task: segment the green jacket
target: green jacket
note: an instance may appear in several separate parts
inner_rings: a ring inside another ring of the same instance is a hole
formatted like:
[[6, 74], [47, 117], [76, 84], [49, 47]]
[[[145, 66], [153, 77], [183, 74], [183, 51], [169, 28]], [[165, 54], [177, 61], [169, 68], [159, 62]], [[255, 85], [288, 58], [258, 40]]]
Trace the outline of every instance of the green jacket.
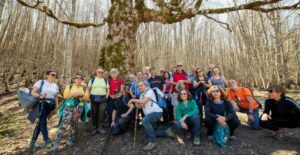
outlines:
[[176, 109], [176, 120], [179, 121], [186, 115], [189, 117], [191, 117], [195, 115], [199, 114], [198, 106], [197, 105], [195, 101], [195, 100], [191, 99], [193, 100], [188, 100], [188, 103], [186, 105], [182, 102], [179, 102]]

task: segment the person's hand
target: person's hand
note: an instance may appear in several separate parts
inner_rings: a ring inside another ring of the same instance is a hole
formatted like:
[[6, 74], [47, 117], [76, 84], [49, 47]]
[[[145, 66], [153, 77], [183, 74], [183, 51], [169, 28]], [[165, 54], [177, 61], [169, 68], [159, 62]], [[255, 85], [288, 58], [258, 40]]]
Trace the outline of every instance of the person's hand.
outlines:
[[201, 82], [199, 83], [204, 85], [205, 83], [205, 81], [199, 81]]
[[180, 121], [181, 127], [186, 130], [188, 130], [188, 127], [184, 121]]
[[184, 83], [183, 80], [179, 80], [178, 82], [179, 84], [183, 84]]
[[268, 114], [264, 113], [261, 118], [262, 121], [267, 121], [268, 119], [272, 119], [271, 118]]
[[252, 122], [254, 122], [254, 118], [253, 114], [248, 114], [248, 122], [254, 123]]
[[115, 126], [115, 122], [113, 121], [112, 120], [111, 127], [114, 127]]
[[45, 93], [37, 98], [41, 99], [45, 99], [47, 97], [47, 93]]
[[218, 115], [217, 121], [221, 124], [224, 124], [224, 121], [226, 124], [226, 120], [225, 117]]
[[123, 118], [128, 116], [126, 114], [122, 114], [121, 117]]
[[226, 122], [226, 121], [222, 122], [219, 124], [223, 127], [225, 127], [227, 123]]
[[135, 103], [135, 106], [140, 109], [142, 108], [141, 104], [137, 103]]

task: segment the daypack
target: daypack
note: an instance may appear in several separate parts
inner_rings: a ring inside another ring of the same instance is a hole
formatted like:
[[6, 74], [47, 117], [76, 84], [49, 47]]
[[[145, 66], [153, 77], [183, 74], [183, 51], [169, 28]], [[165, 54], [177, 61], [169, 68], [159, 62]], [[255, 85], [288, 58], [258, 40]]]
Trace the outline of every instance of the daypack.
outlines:
[[246, 88], [250, 90], [251, 94], [254, 99], [259, 105], [259, 109], [262, 109], [262, 104], [260, 100], [256, 97], [254, 95], [253, 90], [249, 87], [244, 87], [243, 86], [242, 91], [244, 91], [244, 88]]
[[[19, 88], [17, 94], [19, 100], [20, 106], [25, 110], [23, 111], [29, 112], [35, 105], [38, 101], [38, 98], [35, 97], [31, 95], [31, 90], [27, 88]], [[39, 95], [41, 95], [43, 84], [44, 86], [44, 80], [42, 80], [41, 83], [39, 91], [38, 90]]]
[[230, 136], [230, 130], [228, 125], [227, 123], [225, 127], [223, 127], [218, 123], [217, 122], [214, 128], [213, 137], [213, 139], [214, 143], [218, 145], [219, 147], [224, 148], [228, 147], [229, 140]]
[[157, 102], [156, 102], [152, 100], [152, 102], [153, 102], [157, 103], [160, 108], [166, 109], [166, 101], [164, 97], [164, 93], [159, 90], [159, 89], [155, 87], [155, 88], [152, 89], [155, 95]]

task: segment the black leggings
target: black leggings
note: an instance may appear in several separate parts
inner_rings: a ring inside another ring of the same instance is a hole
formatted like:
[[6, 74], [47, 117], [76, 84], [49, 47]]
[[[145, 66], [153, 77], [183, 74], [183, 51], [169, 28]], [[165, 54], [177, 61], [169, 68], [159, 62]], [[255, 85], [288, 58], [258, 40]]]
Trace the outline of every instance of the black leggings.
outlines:
[[[207, 133], [210, 137], [211, 135], [212, 137], [214, 129], [216, 122], [217, 124], [217, 121], [211, 118], [207, 117], [205, 119], [205, 123], [207, 127], [208, 130]], [[227, 121], [227, 123], [230, 129], [230, 135], [232, 136], [234, 134], [234, 130], [240, 125], [240, 122], [238, 118], [236, 117], [234, 118], [229, 121]]]
[[297, 121], [298, 120], [292, 119], [287, 119], [285, 120], [273, 118], [274, 119], [272, 119], [265, 121], [260, 120], [260, 126], [267, 129], [275, 131], [279, 129], [280, 128], [295, 128], [299, 127], [299, 125]]

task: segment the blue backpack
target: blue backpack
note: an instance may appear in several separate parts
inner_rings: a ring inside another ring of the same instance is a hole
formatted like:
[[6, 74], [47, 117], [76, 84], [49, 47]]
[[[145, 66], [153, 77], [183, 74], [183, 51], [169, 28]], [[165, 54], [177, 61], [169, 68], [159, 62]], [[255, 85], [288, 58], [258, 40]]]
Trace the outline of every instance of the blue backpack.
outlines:
[[218, 123], [217, 122], [214, 128], [213, 137], [213, 139], [214, 143], [218, 145], [219, 147], [223, 148], [227, 148], [228, 146], [228, 144], [230, 136], [230, 130], [228, 124], [224, 127], [223, 127]]
[[166, 109], [166, 100], [164, 98], [160, 97], [160, 96], [155, 88], [154, 90], [153, 88], [153, 91], [155, 95], [157, 102], [153, 101], [154, 102], [158, 104], [160, 108]]

